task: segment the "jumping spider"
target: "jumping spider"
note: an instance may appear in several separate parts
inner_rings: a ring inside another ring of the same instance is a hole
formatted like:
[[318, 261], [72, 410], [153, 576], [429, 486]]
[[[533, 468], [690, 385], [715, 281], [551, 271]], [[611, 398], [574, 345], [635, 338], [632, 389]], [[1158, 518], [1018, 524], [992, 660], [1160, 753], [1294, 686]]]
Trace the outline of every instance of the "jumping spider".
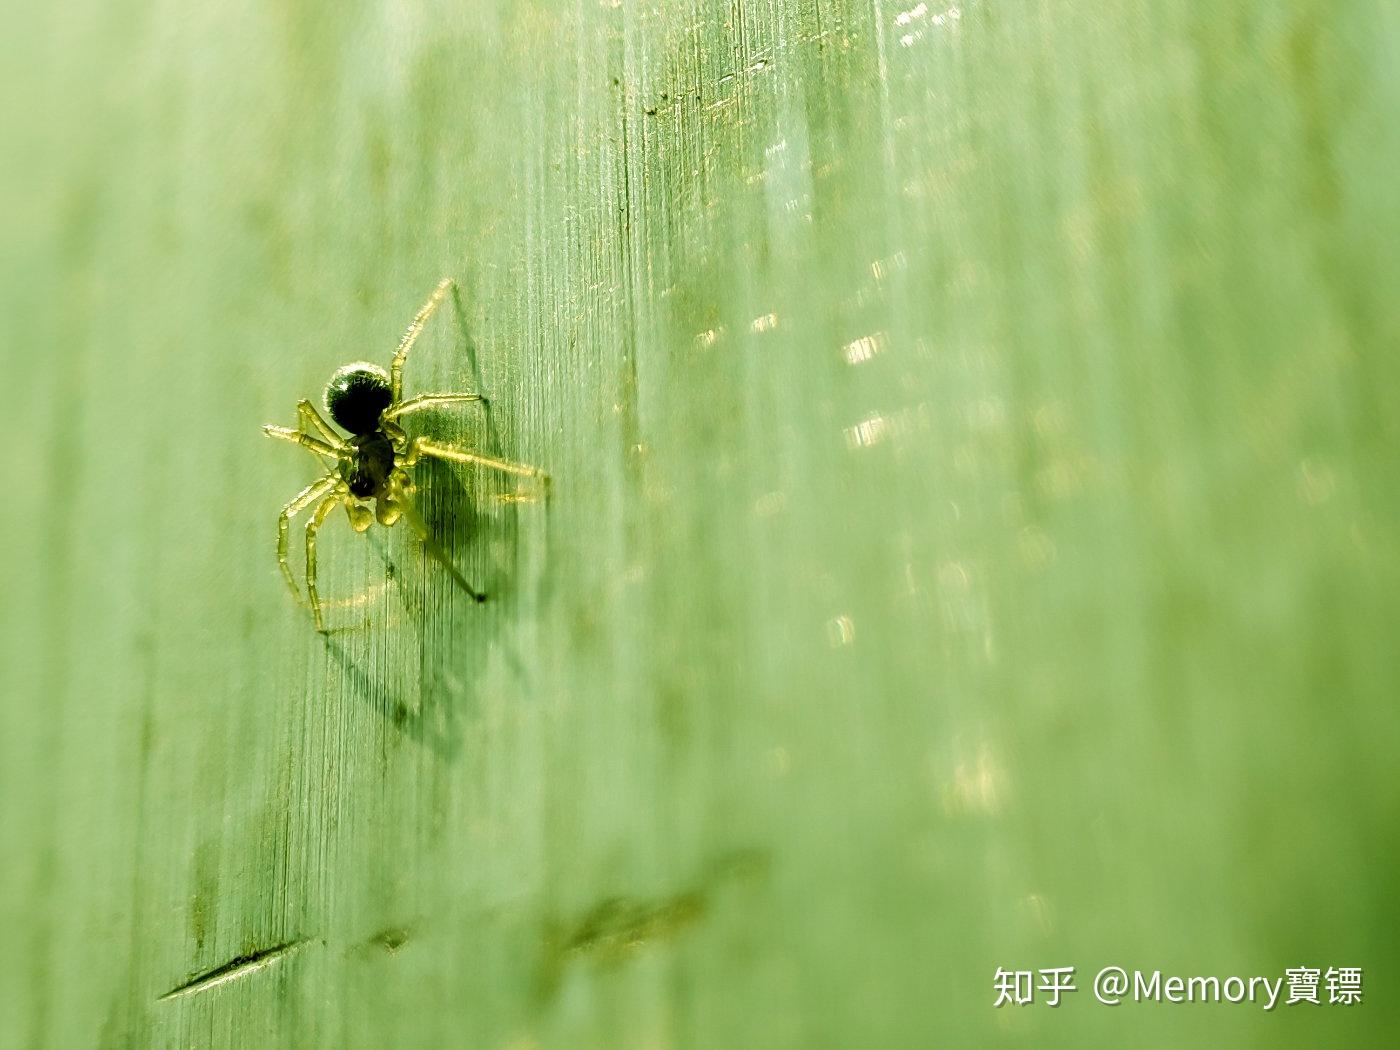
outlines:
[[486, 598], [464, 579], [433, 541], [411, 498], [416, 487], [408, 471], [423, 457], [480, 466], [545, 482], [549, 477], [535, 468], [490, 457], [420, 437], [410, 438], [398, 422], [406, 414], [451, 404], [486, 401], [477, 393], [431, 393], [402, 398], [402, 375], [406, 358], [430, 316], [456, 286], [450, 277], [442, 280], [408, 327], [397, 348], [387, 373], [378, 365], [360, 361], [342, 366], [333, 374], [324, 392], [324, 405], [332, 420], [352, 436], [343, 439], [305, 398], [298, 402], [298, 426], [294, 429], [270, 424], [263, 427], [264, 433], [307, 447], [324, 467], [329, 459], [332, 469], [289, 501], [279, 513], [277, 551], [279, 565], [297, 603], [304, 603], [287, 558], [288, 527], [292, 516], [315, 505], [306, 526], [306, 591], [317, 631], [325, 632], [317, 587], [316, 538], [319, 528], [337, 505], [344, 505], [353, 530], [364, 533], [376, 519], [383, 526], [393, 526], [401, 517], [409, 522], [429, 550], [478, 603]]

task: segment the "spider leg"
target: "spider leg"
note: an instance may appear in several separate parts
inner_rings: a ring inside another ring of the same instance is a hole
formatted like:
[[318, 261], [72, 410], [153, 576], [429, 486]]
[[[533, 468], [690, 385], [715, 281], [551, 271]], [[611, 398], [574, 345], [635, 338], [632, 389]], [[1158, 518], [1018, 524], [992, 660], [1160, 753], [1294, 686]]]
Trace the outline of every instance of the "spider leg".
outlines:
[[321, 633], [325, 633], [322, 617], [322, 607], [317, 588], [316, 534], [326, 518], [344, 499], [345, 492], [337, 490], [331, 492], [321, 500], [306, 525], [306, 584], [316, 630]]
[[298, 415], [298, 428], [305, 434], [308, 424], [317, 431], [328, 444], [337, 449], [346, 448], [346, 443], [334, 430], [313, 406], [309, 400], [303, 399], [297, 403]]
[[343, 500], [352, 529], [358, 533], [363, 533], [369, 528], [373, 521], [373, 517], [367, 507], [366, 507], [352, 498]]
[[390, 440], [397, 457], [406, 454], [409, 443], [407, 432], [395, 421], [381, 417], [381, 427]]
[[403, 462], [404, 466], [414, 466], [422, 455], [460, 464], [477, 465], [491, 469], [520, 476], [540, 479], [547, 485], [549, 478], [548, 474], [534, 467], [483, 455], [420, 437], [412, 440]]
[[318, 455], [338, 461], [345, 459], [350, 455], [343, 444], [338, 448], [319, 440], [296, 429], [269, 424], [262, 427], [263, 431], [270, 436], [296, 443]]
[[428, 319], [438, 307], [446, 295], [456, 285], [451, 277], [441, 280], [432, 294], [415, 316], [408, 327], [397, 348], [390, 367], [391, 395], [391, 404], [399, 403], [402, 393], [402, 373], [407, 356], [420, 334]]
[[391, 476], [385, 492], [376, 498], [374, 517], [382, 526], [391, 527], [396, 524], [402, 513], [402, 503], [405, 493], [404, 483], [408, 482], [411, 491], [411, 482], [402, 470], [396, 469]]
[[381, 419], [391, 421], [411, 412], [451, 404], [478, 402], [484, 404], [489, 403], [483, 395], [475, 393], [433, 393], [418, 395], [393, 405], [383, 413]]
[[397, 485], [394, 502], [397, 509], [418, 535], [424, 546], [425, 551], [444, 568], [472, 599], [479, 603], [486, 601], [486, 596], [472, 587], [432, 536], [426, 524], [402, 486]]
[[289, 523], [291, 518], [335, 488], [338, 480], [335, 475], [330, 474], [309, 485], [283, 507], [278, 518], [278, 532], [277, 553], [279, 565], [290, 590], [299, 605], [303, 601], [287, 559], [287, 540]]

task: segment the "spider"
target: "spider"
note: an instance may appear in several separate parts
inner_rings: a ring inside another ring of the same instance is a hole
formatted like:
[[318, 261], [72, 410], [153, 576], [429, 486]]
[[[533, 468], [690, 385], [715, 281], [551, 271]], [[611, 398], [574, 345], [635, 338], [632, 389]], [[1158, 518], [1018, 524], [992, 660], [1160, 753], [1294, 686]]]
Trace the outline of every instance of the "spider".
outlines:
[[[330, 470], [287, 502], [278, 515], [277, 557], [283, 575], [298, 605], [309, 603], [317, 632], [326, 633], [317, 586], [316, 538], [320, 527], [337, 506], [344, 506], [353, 530], [363, 534], [375, 520], [389, 528], [402, 518], [410, 523], [429, 553], [440, 561], [476, 602], [486, 600], [461, 575], [435, 543], [411, 499], [417, 489], [409, 472], [423, 457], [479, 466], [548, 483], [548, 476], [536, 468], [491, 457], [421, 437], [410, 438], [398, 422], [407, 414], [447, 405], [487, 401], [477, 393], [428, 393], [402, 398], [402, 378], [405, 361], [425, 325], [449, 292], [455, 293], [455, 281], [445, 277], [412, 320], [398, 346], [388, 370], [369, 362], [353, 362], [336, 369], [324, 391], [324, 405], [332, 420], [351, 435], [343, 439], [305, 398], [297, 403], [298, 423], [296, 429], [270, 424], [262, 428], [268, 435], [301, 445], [315, 455], [323, 468], [330, 461]], [[287, 555], [289, 522], [295, 515], [314, 506], [305, 528], [305, 575], [307, 603], [298, 588]]]

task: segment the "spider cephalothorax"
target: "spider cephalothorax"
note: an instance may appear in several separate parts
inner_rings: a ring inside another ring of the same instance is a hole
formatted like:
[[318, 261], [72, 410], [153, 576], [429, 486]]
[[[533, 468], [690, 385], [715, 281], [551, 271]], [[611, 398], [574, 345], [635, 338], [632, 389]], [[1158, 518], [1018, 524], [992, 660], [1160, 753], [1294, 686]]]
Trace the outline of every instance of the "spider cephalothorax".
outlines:
[[395, 465], [396, 451], [392, 442], [383, 431], [374, 432], [353, 436], [348, 443], [353, 453], [352, 457], [341, 461], [338, 472], [352, 495], [362, 500], [387, 496]]
[[363, 533], [374, 521], [390, 527], [402, 517], [410, 522], [423, 540], [426, 548], [478, 602], [485, 597], [472, 588], [435, 544], [413, 506], [414, 483], [408, 471], [424, 456], [484, 467], [543, 480], [545, 475], [534, 468], [482, 455], [420, 437], [410, 439], [398, 419], [420, 409], [485, 400], [475, 393], [430, 393], [402, 399], [402, 370], [408, 354], [427, 320], [455, 284], [445, 278], [417, 314], [399, 344], [388, 371], [372, 363], [356, 362], [341, 367], [333, 374], [325, 390], [324, 405], [332, 420], [351, 435], [348, 439], [338, 434], [306, 399], [298, 402], [298, 427], [264, 426], [265, 433], [303, 445], [324, 465], [331, 460], [334, 466], [285, 505], [278, 518], [278, 561], [287, 583], [298, 602], [302, 599], [286, 555], [289, 520], [303, 509], [315, 506], [306, 527], [306, 589], [317, 630], [324, 631], [321, 602], [316, 587], [316, 533], [336, 505], [344, 505], [353, 529]]

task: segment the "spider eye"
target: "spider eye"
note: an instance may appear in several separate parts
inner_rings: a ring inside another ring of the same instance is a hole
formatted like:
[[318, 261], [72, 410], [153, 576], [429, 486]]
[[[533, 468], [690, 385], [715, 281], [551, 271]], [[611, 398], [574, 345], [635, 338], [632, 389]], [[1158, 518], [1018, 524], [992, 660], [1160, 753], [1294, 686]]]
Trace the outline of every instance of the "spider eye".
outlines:
[[325, 407], [336, 424], [352, 434], [368, 433], [378, 428], [380, 416], [391, 402], [390, 380], [384, 369], [369, 363], [359, 362], [343, 366], [334, 373], [325, 390]]

